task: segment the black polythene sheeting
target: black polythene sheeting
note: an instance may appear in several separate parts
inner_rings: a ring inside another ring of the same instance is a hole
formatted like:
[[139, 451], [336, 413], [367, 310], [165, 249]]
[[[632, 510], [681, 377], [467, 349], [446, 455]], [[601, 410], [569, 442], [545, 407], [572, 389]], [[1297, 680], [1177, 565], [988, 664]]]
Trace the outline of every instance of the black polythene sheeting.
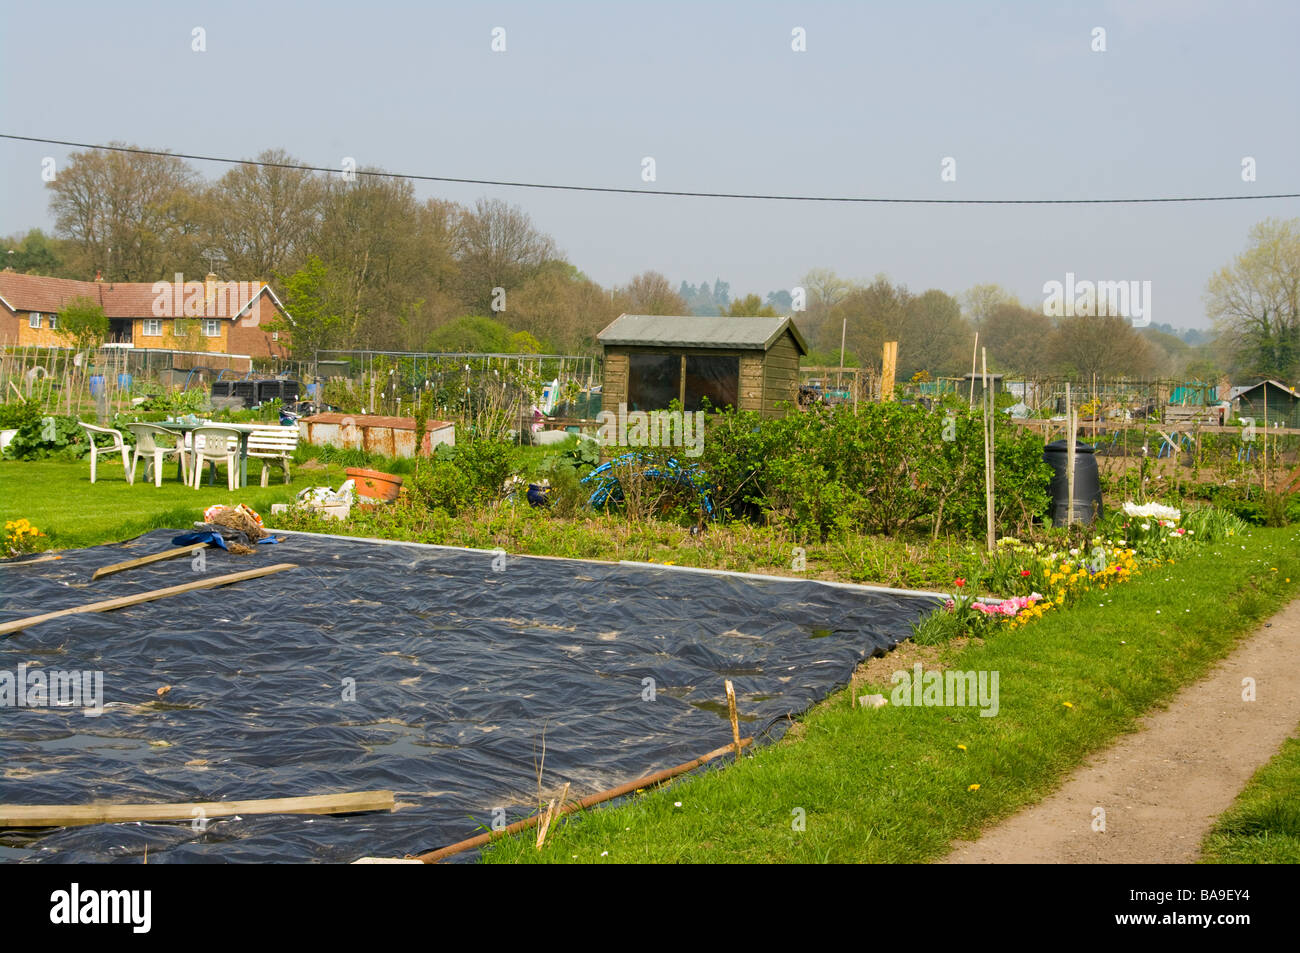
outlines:
[[[1, 835], [0, 860], [139, 862], [147, 845], [149, 862], [345, 861], [423, 852], [481, 833], [503, 809], [509, 822], [527, 815], [537, 796], [536, 764], [545, 741], [545, 788], [550, 796], [567, 780], [576, 798], [688, 760], [731, 741], [722, 680], [733, 679], [745, 730], [770, 740], [783, 732], [787, 719], [845, 683], [859, 660], [890, 650], [933, 602], [918, 596], [567, 560], [509, 557], [497, 572], [492, 554], [292, 534], [248, 557], [207, 549], [204, 574], [220, 574], [277, 562], [296, 562], [300, 568], [222, 588], [196, 591], [118, 611], [60, 618], [0, 639], [0, 673], [40, 665], [51, 671], [102, 671], [105, 712], [96, 718], [70, 707], [0, 707], [0, 803], [170, 802], [284, 797], [379, 789], [395, 790], [398, 811], [341, 817], [254, 816], [195, 824], [115, 824]], [[89, 581], [98, 566], [169, 548], [175, 531], [158, 531], [124, 544], [67, 552], [61, 560], [5, 568], [0, 579], [0, 618], [6, 620], [195, 580], [196, 568], [184, 557]]]

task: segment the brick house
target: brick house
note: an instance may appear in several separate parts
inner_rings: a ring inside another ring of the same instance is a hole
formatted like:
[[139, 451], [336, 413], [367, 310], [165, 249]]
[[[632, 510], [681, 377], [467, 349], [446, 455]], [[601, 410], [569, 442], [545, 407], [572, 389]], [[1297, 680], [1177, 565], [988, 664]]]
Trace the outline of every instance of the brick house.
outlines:
[[68, 347], [68, 341], [57, 333], [59, 315], [70, 300], [84, 296], [102, 307], [111, 324], [107, 343], [168, 350], [201, 350], [258, 357], [287, 357], [287, 334], [269, 327], [278, 316], [292, 326], [292, 318], [266, 282], [221, 281], [210, 273], [203, 282], [161, 281], [155, 283], [87, 281], [20, 274], [0, 271], [0, 345]]

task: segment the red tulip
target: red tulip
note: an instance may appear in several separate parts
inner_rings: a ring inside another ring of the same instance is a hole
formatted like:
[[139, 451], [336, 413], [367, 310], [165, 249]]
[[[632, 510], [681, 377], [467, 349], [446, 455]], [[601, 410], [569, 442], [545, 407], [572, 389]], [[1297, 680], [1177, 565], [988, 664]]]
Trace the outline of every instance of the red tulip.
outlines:
[[1021, 570], [1020, 573], [1021, 577], [1028, 577], [1032, 574], [1031, 571], [1026, 569], [1027, 570]]
[[965, 586], [966, 580], [960, 577], [955, 580], [955, 585], [960, 588]]

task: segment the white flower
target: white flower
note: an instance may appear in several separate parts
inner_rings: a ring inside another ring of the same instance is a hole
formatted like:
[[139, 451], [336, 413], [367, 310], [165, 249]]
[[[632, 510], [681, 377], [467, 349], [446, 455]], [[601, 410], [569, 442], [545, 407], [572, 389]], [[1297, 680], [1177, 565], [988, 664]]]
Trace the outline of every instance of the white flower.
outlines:
[[1126, 502], [1123, 507], [1124, 513], [1131, 517], [1138, 517], [1150, 519], [1165, 519], [1175, 521], [1181, 520], [1181, 511], [1176, 508], [1154, 503], [1139, 505], [1132, 502]]
[[1149, 530], [1150, 528], [1150, 524], [1144, 523], [1145, 524], [1141, 524], [1141, 529], [1145, 531]]
[[677, 808], [681, 808], [682, 806], [682, 802], [678, 801], [673, 804]]

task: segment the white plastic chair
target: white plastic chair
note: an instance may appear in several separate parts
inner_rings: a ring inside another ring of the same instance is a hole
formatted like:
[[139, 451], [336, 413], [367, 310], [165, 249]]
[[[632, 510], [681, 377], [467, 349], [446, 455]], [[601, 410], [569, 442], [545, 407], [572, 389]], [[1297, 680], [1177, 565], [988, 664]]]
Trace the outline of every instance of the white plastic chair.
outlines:
[[183, 482], [188, 483], [188, 456], [181, 434], [150, 423], [132, 423], [127, 426], [134, 436], [136, 444], [130, 470], [133, 479], [136, 466], [142, 457], [149, 458], [146, 468], [146, 479], [151, 467], [155, 486], [161, 488], [163, 464], [164, 458], [177, 454], [180, 463]]
[[[133, 481], [134, 468], [130, 464], [130, 448], [126, 445], [123, 434], [115, 429], [96, 426], [81, 422], [80, 425], [86, 433], [91, 450], [90, 461], [90, 482], [95, 484], [97, 477], [97, 459], [99, 455], [120, 453], [124, 467], [126, 480], [130, 485]], [[112, 446], [101, 447], [96, 444], [94, 438], [96, 434], [112, 436], [113, 442]]]
[[241, 436], [239, 431], [217, 426], [203, 426], [193, 430], [193, 487], [199, 490], [205, 462], [215, 468], [218, 463], [224, 462], [227, 468], [229, 490], [233, 491], [238, 489]]
[[261, 486], [268, 487], [269, 468], [271, 463], [276, 463], [283, 468], [285, 484], [290, 483], [290, 456], [296, 448], [299, 436], [299, 428], [290, 426], [281, 426], [255, 430], [248, 436], [247, 457], [262, 459]]

